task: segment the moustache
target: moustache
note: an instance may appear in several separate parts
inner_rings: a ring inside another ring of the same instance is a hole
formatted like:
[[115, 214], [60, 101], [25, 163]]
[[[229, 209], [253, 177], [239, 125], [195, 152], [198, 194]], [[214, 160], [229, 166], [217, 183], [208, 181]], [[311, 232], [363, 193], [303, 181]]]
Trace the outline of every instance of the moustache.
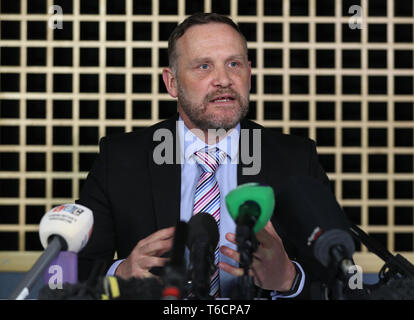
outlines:
[[214, 98], [221, 95], [230, 95], [236, 100], [240, 102], [241, 101], [241, 97], [237, 92], [232, 89], [228, 89], [222, 90], [224, 89], [220, 89], [206, 95], [204, 99], [204, 102], [207, 103], [211, 101]]

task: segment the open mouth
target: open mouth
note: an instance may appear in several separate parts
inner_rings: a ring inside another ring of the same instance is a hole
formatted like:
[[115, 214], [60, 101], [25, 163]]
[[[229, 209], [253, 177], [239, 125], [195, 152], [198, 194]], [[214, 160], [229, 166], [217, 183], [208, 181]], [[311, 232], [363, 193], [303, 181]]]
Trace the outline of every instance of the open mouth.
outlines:
[[234, 101], [236, 99], [231, 95], [220, 95], [210, 100], [210, 102], [215, 103], [225, 103]]

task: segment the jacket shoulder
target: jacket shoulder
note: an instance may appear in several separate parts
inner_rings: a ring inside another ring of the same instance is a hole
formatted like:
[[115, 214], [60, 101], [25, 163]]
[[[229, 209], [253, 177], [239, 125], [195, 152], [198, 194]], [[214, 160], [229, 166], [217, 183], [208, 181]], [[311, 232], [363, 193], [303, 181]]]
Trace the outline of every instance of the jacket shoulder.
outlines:
[[289, 146], [290, 148], [295, 147], [302, 147], [307, 146], [310, 144], [315, 144], [314, 140], [306, 137], [297, 136], [289, 134], [285, 134], [270, 128], [263, 127], [263, 126], [253, 121], [249, 120], [244, 120], [241, 124], [241, 129], [250, 129], [248, 130], [260, 129], [262, 132], [263, 144], [268, 145], [273, 145], [277, 144], [281, 146]]
[[171, 118], [166, 120], [162, 121], [148, 127], [144, 128], [131, 132], [115, 134], [110, 136], [106, 136], [101, 139], [101, 144], [104, 144], [112, 146], [127, 147], [138, 144], [142, 147], [148, 147], [152, 145], [154, 139], [154, 135], [157, 130], [164, 129], [170, 130], [171, 132], [175, 132], [175, 118]]

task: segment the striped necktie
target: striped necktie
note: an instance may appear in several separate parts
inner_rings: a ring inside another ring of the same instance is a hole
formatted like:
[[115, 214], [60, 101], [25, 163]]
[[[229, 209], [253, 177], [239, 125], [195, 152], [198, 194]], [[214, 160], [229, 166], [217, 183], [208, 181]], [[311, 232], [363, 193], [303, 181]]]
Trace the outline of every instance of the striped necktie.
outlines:
[[[200, 212], [211, 214], [217, 222], [218, 228], [220, 227], [220, 193], [218, 183], [215, 174], [218, 167], [224, 160], [227, 156], [225, 152], [215, 148], [207, 149], [207, 147], [203, 150], [201, 150], [194, 153], [194, 158], [202, 170], [196, 189], [194, 198], [193, 215], [194, 215]], [[217, 267], [211, 278], [210, 287], [210, 296], [219, 297], [219, 270]], [[219, 244], [215, 250], [215, 265], [217, 266], [219, 259]]]

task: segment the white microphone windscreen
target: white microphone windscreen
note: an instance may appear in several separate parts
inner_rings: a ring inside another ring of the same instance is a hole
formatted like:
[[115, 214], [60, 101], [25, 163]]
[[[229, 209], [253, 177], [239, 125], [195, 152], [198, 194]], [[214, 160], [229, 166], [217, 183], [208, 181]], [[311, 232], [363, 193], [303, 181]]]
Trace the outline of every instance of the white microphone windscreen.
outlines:
[[65, 204], [53, 208], [42, 217], [39, 227], [39, 234], [42, 245], [45, 249], [47, 247], [49, 239], [52, 235], [57, 235], [61, 237], [66, 241], [67, 247], [67, 251], [78, 252], [85, 246], [92, 232], [94, 219], [92, 211], [87, 207], [77, 204]]

